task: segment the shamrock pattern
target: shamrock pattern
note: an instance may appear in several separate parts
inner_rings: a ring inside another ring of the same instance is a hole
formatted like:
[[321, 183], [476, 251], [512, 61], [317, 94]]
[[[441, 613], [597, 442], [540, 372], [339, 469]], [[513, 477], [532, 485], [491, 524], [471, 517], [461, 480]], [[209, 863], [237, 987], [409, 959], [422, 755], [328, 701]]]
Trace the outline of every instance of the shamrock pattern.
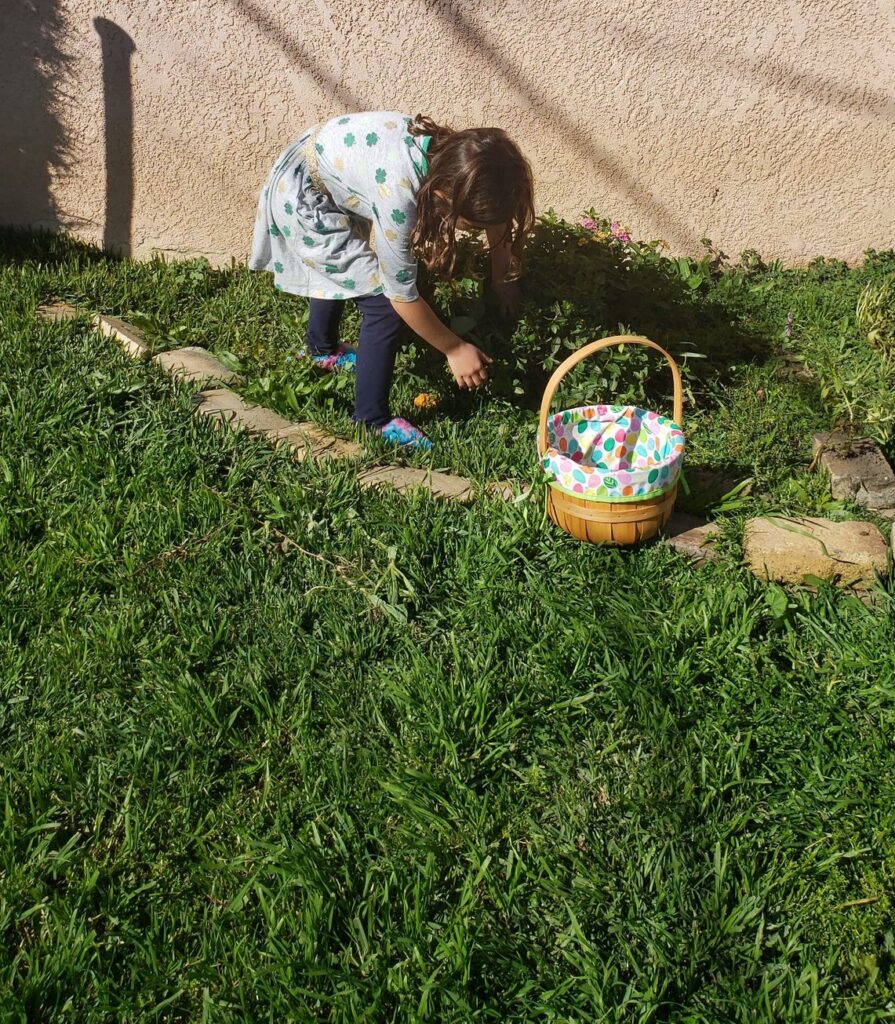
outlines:
[[[319, 138], [306, 135], [282, 154], [261, 193], [250, 266], [273, 272], [276, 288], [289, 293], [331, 299], [382, 293], [410, 300], [415, 299], [416, 264], [410, 252], [407, 234], [414, 218], [414, 196], [421, 169], [415, 155], [424, 145], [406, 130], [411, 119], [404, 115], [365, 114], [337, 117], [318, 130]], [[308, 140], [311, 146], [311, 156], [320, 155], [319, 166], [308, 159]], [[321, 180], [313, 186], [310, 174], [311, 167]]]

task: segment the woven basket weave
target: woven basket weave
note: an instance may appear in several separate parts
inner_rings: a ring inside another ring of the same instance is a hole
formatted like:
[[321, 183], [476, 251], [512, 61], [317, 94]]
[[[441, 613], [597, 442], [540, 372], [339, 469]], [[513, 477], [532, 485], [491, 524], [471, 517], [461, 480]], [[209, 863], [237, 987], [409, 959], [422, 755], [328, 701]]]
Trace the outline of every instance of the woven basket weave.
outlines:
[[[609, 501], [596, 499], [585, 494], [571, 494], [553, 481], [548, 488], [548, 513], [557, 526], [577, 539], [592, 543], [630, 546], [654, 538], [672, 515], [677, 492], [677, 479], [676, 475], [664, 489], [640, 500]], [[556, 370], [548, 382], [541, 404], [538, 437], [538, 450], [542, 460], [548, 451], [548, 419], [553, 398], [561, 381], [572, 368], [589, 356], [606, 348], [628, 344], [645, 346], [659, 352], [670, 365], [674, 384], [673, 411], [673, 426], [680, 429], [682, 417], [683, 393], [680, 372], [674, 360], [661, 346], [643, 337], [626, 335], [603, 339], [587, 345], [566, 359]]]

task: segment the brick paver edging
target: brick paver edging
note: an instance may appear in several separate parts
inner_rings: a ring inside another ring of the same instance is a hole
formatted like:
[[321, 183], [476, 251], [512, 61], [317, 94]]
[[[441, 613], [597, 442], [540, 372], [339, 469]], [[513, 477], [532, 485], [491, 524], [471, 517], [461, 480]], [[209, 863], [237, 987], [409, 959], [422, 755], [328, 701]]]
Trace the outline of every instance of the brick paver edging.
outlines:
[[[336, 437], [312, 422], [293, 422], [266, 408], [246, 402], [241, 396], [223, 385], [240, 381], [240, 375], [228, 369], [206, 350], [195, 346], [161, 352], [154, 356], [140, 331], [123, 320], [103, 314], [92, 316], [92, 324], [99, 332], [115, 341], [129, 357], [141, 360], [151, 360], [176, 379], [202, 388], [194, 398], [197, 415], [208, 418], [213, 423], [244, 431], [249, 435], [262, 436], [273, 445], [286, 445], [295, 458], [360, 460], [365, 450], [354, 441]], [[403, 493], [421, 489], [429, 492], [434, 499], [468, 502], [479, 496], [475, 485], [466, 478], [424, 469], [395, 466], [376, 466], [359, 471], [358, 482], [364, 488], [384, 488]], [[77, 317], [79, 311], [65, 302], [38, 307], [38, 315], [51, 322]], [[501, 480], [488, 486], [485, 493], [508, 501], [529, 490], [528, 486]]]

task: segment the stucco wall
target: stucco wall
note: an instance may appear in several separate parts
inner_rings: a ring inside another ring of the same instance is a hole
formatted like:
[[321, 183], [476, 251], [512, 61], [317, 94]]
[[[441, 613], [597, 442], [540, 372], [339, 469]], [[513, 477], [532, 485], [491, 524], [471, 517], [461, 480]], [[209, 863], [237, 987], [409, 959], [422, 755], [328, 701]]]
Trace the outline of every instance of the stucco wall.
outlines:
[[387, 108], [426, 112], [453, 125], [492, 124], [508, 128], [529, 155], [536, 173], [539, 204], [573, 217], [589, 205], [630, 225], [638, 236], [666, 239], [675, 251], [697, 251], [703, 234], [733, 255], [748, 246], [795, 263], [821, 253], [855, 260], [866, 246], [895, 246], [895, 5], [889, 0], [559, 0], [547, 4], [521, 0], [306, 0], [301, 4], [256, 0], [51, 0], [18, 0], [3, 7], [0, 35], [0, 184], [0, 222], [67, 226], [84, 237], [143, 256], [154, 250], [225, 260], [247, 254], [258, 187], [279, 150], [306, 124], [351, 109]]

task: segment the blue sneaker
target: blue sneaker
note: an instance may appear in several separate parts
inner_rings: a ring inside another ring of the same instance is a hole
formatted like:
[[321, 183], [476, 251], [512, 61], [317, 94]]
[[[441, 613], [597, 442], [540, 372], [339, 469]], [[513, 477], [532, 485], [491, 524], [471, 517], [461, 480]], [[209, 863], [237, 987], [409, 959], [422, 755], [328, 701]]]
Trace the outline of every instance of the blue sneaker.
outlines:
[[380, 435], [386, 442], [416, 450], [428, 450], [432, 448], [432, 441], [421, 431], [404, 418], [396, 417], [379, 430]]
[[340, 343], [335, 352], [330, 354], [315, 354], [304, 350], [298, 358], [309, 358], [314, 365], [326, 372], [356, 371], [357, 352], [355, 348]]

